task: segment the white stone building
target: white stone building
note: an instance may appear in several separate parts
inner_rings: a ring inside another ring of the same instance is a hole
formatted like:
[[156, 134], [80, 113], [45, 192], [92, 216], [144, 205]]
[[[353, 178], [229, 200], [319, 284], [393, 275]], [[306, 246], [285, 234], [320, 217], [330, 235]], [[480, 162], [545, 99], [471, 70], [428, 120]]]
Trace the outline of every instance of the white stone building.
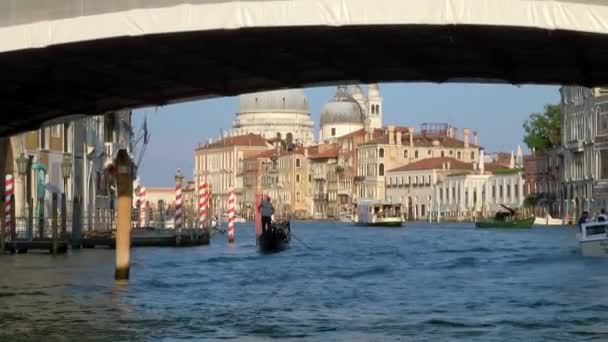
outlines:
[[[414, 162], [386, 172], [386, 196], [387, 201], [402, 203], [407, 213], [407, 218], [412, 220], [443, 219], [447, 218], [466, 219], [477, 218], [493, 214], [502, 204], [514, 208], [521, 207], [524, 199], [523, 192], [523, 179], [521, 170], [513, 169], [499, 168], [495, 165], [460, 161], [454, 158], [446, 157], [437, 157]], [[486, 172], [486, 165], [491, 171]]]
[[313, 130], [313, 122], [311, 118], [308, 101], [302, 89], [288, 89], [274, 91], [246, 94], [239, 96], [239, 109], [233, 124], [233, 135], [259, 134], [267, 139], [275, 139], [279, 134], [282, 139], [289, 139], [290, 135], [293, 143], [307, 146], [313, 143], [314, 139]]

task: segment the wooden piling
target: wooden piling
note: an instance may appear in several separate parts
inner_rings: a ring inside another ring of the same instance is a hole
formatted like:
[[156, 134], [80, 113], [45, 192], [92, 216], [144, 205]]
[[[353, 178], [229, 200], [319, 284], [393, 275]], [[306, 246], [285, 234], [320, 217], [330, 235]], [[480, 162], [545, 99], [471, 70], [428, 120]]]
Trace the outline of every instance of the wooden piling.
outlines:
[[4, 255], [5, 251], [5, 244], [6, 230], [6, 226], [4, 216], [4, 205], [3, 201], [0, 201], [0, 213], [3, 213], [0, 217], [1, 222], [0, 223], [0, 255]]
[[30, 198], [28, 198], [27, 219], [27, 237], [30, 241], [34, 238], [33, 223], [33, 200], [30, 196]]
[[81, 200], [80, 196], [75, 196], [73, 199], [73, 204], [72, 227], [72, 249], [79, 249], [81, 246], [82, 217]]
[[66, 194], [62, 192], [61, 197], [61, 238], [63, 239], [67, 239], [67, 205]]
[[130, 242], [132, 195], [132, 169], [130, 157], [125, 149], [121, 149], [118, 153], [116, 160], [117, 172], [118, 213], [116, 239], [116, 259], [115, 280], [128, 280], [130, 269]]
[[10, 213], [12, 220], [11, 219], [10, 229], [11, 241], [15, 241], [17, 239], [16, 224], [17, 220], [15, 214], [15, 197], [14, 193], [11, 197], [11, 201], [12, 205], [11, 206]]
[[58, 216], [58, 202], [57, 193], [53, 193], [52, 196], [51, 212], [52, 220], [51, 224], [52, 226], [52, 253], [53, 255], [57, 255], [58, 249]]

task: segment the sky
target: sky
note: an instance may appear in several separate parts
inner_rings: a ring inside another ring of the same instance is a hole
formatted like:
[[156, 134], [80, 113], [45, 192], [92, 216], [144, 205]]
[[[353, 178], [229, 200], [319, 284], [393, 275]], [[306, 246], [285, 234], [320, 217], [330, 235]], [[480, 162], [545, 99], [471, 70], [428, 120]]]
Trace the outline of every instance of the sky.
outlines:
[[[531, 113], [542, 112], [545, 104], [559, 103], [559, 88], [555, 86], [472, 84], [386, 83], [381, 83], [380, 88], [384, 103], [384, 125], [391, 124], [417, 127], [424, 122], [439, 122], [448, 123], [460, 129], [467, 127], [479, 131], [479, 142], [488, 153], [516, 150], [518, 143], [526, 150], [522, 141], [524, 132], [522, 126]], [[149, 187], [171, 186], [177, 168], [181, 168], [186, 178], [191, 178], [193, 170], [194, 148], [211, 137], [218, 138], [221, 129], [230, 130], [238, 105], [238, 97], [225, 97], [177, 104], [154, 108], [143, 108], [135, 111], [133, 116], [136, 136], [141, 129], [143, 118], [147, 116], [147, 124], [151, 137], [139, 168], [139, 179]], [[315, 123], [314, 135], [318, 135], [319, 114], [335, 92], [335, 87], [317, 87], [304, 89], [309, 101], [312, 118]]]

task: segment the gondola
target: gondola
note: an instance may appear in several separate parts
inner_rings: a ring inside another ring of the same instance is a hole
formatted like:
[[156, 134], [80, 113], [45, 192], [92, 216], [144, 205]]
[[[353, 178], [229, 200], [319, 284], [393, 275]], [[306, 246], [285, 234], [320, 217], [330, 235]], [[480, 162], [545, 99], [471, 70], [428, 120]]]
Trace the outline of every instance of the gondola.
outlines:
[[273, 222], [269, 230], [267, 230], [258, 237], [258, 247], [260, 252], [267, 253], [278, 252], [288, 248], [291, 240], [291, 236], [290, 221], [281, 221], [279, 222]]

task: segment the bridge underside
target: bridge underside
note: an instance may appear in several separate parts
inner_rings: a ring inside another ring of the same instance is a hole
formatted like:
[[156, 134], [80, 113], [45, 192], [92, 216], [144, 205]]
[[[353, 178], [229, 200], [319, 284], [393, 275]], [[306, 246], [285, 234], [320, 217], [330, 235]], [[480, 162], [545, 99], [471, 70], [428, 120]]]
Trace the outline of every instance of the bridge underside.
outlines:
[[62, 45], [0, 54], [0, 90], [3, 114], [0, 118], [0, 136], [38, 127], [44, 121], [72, 114], [95, 114], [113, 109], [160, 105], [189, 99], [233, 95], [248, 92], [280, 88], [330, 84], [338, 82], [415, 81], [444, 82], [499, 82], [517, 84], [577, 84], [591, 86], [608, 85], [608, 35], [507, 27], [414, 25], [416, 26], [317, 27], [249, 29], [196, 32], [117, 38]]

